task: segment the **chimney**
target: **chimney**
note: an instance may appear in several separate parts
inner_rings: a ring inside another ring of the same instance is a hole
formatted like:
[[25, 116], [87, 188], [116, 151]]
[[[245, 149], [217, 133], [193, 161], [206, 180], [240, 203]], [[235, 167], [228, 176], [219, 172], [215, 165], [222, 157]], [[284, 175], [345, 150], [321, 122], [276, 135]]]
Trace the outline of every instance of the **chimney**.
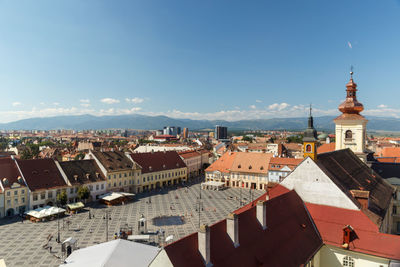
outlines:
[[208, 225], [201, 225], [198, 234], [198, 248], [206, 266], [207, 267], [213, 266], [212, 265], [210, 257], [210, 229]]
[[364, 209], [368, 209], [369, 201], [369, 191], [361, 190], [350, 190], [350, 191], [352, 195], [361, 205]]
[[230, 213], [227, 218], [226, 221], [226, 226], [227, 232], [229, 236], [234, 244], [235, 248], [239, 246], [239, 226], [238, 215], [234, 213]]
[[263, 230], [267, 229], [266, 216], [266, 202], [261, 200], [257, 202], [256, 211], [256, 215], [257, 219], [261, 225], [263, 229]]

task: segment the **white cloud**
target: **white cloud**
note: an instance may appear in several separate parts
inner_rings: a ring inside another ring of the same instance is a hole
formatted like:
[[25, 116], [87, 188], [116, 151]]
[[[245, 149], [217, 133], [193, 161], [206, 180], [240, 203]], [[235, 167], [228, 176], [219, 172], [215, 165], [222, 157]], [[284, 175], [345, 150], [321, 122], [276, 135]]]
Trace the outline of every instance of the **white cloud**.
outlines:
[[14, 107], [20, 106], [23, 104], [20, 102], [13, 102], [12, 105]]
[[61, 104], [57, 102], [54, 102], [53, 105], [55, 106], [59, 106]]
[[257, 103], [262, 103], [262, 101], [257, 99], [256, 102]]
[[251, 108], [249, 109], [256, 109], [256, 107], [257, 106], [253, 105], [248, 106]]
[[115, 104], [120, 102], [119, 100], [111, 98], [105, 98], [101, 99], [101, 102], [108, 104]]
[[276, 110], [280, 111], [285, 109], [290, 106], [289, 104], [285, 103], [275, 103], [268, 106], [269, 111], [270, 110]]
[[144, 99], [143, 98], [135, 97], [131, 99], [129, 98], [124, 99], [127, 101], [125, 102], [137, 104], [144, 102]]
[[79, 102], [80, 100], [80, 104], [82, 107], [86, 107], [86, 108], [90, 106], [90, 100], [88, 99], [80, 99]]
[[386, 108], [389, 106], [382, 104], [377, 106], [379, 108]]

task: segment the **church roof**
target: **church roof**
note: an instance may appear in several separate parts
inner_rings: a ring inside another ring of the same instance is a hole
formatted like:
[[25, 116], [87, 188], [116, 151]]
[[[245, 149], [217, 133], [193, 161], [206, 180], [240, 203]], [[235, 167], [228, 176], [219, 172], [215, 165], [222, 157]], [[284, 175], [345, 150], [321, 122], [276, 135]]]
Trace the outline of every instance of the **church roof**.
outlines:
[[[382, 222], [390, 205], [391, 197], [392, 199], [393, 188], [385, 182], [380, 175], [376, 173], [363, 162], [349, 149], [344, 149], [331, 152], [319, 154], [317, 164], [344, 193], [372, 220], [379, 226]], [[367, 208], [363, 208], [361, 205], [350, 192], [352, 190], [356, 190], [369, 191], [369, 200]]]

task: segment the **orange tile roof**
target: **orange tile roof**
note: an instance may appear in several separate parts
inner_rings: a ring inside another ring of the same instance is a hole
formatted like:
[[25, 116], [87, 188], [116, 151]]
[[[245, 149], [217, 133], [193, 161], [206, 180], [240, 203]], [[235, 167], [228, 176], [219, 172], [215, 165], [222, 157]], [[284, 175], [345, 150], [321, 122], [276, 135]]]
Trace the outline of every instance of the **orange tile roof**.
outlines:
[[400, 147], [387, 147], [383, 148], [380, 154], [381, 157], [400, 157]]
[[216, 161], [208, 167], [205, 171], [219, 171], [225, 173], [229, 173], [229, 170], [233, 163], [235, 157], [238, 152], [229, 152], [225, 153]]
[[274, 157], [276, 158], [271, 158], [269, 165], [269, 170], [280, 170], [282, 167], [287, 166], [292, 170], [302, 162], [304, 160], [301, 158], [284, 158]]
[[268, 166], [270, 161], [273, 157], [273, 153], [253, 153], [241, 152], [237, 152], [237, 154], [233, 163], [233, 164], [230, 169], [231, 171], [236, 172], [259, 173], [264, 174], [268, 173]]
[[323, 153], [335, 151], [335, 142], [331, 143], [327, 143], [323, 144], [317, 148], [317, 152], [319, 153]]

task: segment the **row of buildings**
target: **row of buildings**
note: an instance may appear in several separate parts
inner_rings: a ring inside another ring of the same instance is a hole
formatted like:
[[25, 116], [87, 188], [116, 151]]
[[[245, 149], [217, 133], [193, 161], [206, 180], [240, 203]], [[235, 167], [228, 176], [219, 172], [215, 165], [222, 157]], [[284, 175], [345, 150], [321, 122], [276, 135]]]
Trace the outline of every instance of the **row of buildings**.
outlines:
[[124, 192], [137, 193], [185, 183], [188, 178], [196, 176], [201, 172], [204, 165], [209, 162], [208, 153], [204, 151], [196, 151], [184, 152], [180, 155], [175, 151], [171, 151], [140, 153], [126, 153], [119, 151], [113, 151], [103, 152], [90, 150], [83, 160], [60, 162], [53, 159], [41, 159], [23, 160], [12, 157], [0, 158], [0, 217], [21, 214], [28, 210], [48, 205], [52, 206], [57, 204], [57, 197], [62, 191], [66, 192], [69, 204], [78, 201], [78, 188], [85, 185], [90, 191], [89, 201], [94, 201], [107, 192]]

